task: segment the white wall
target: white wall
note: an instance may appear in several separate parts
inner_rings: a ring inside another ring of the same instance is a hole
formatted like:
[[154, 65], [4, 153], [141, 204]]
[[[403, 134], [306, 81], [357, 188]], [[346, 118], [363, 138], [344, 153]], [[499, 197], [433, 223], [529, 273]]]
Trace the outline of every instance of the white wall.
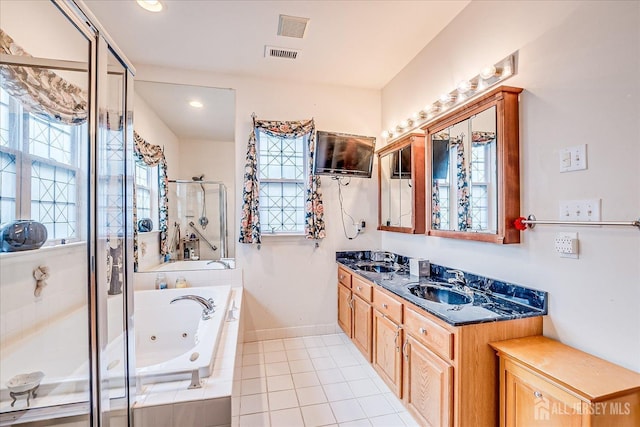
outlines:
[[[560, 199], [602, 198], [603, 220], [634, 220], [640, 215], [640, 8], [639, 2], [529, 2], [483, 1], [472, 3], [382, 90], [382, 126], [388, 128], [455, 86], [458, 81], [475, 75], [484, 64], [496, 61], [517, 50], [519, 54], [518, 74], [506, 83], [525, 88], [520, 100], [522, 215], [533, 213], [540, 219], [557, 219]], [[524, 233], [521, 245], [502, 246], [386, 232], [382, 238], [382, 247], [405, 255], [427, 257], [433, 262], [549, 291], [549, 314], [544, 321], [544, 333], [570, 345], [640, 372], [640, 236], [634, 228], [586, 228], [539, 226]], [[588, 170], [559, 174], [559, 148], [585, 143], [588, 145]], [[579, 260], [560, 258], [553, 251], [553, 237], [560, 231], [578, 231], [580, 240]]]
[[[348, 240], [343, 234], [339, 211], [337, 186], [335, 181], [323, 179], [323, 187], [327, 228], [327, 236], [317, 249], [313, 243], [302, 238], [265, 238], [260, 251], [253, 245], [236, 244], [237, 267], [243, 269], [247, 308], [245, 323], [248, 340], [256, 336], [255, 331], [285, 328], [297, 328], [308, 331], [335, 330], [336, 318], [336, 280], [335, 251], [347, 249], [366, 249], [379, 246], [380, 236], [374, 229], [377, 218], [377, 187], [374, 179], [353, 179], [343, 191], [345, 210], [357, 220], [361, 218], [367, 221], [367, 231], [355, 240]], [[379, 134], [380, 112], [380, 91], [356, 89], [339, 86], [300, 84], [276, 80], [265, 80], [174, 69], [159, 68], [137, 65], [137, 79], [230, 88], [236, 89], [235, 194], [237, 217], [240, 210], [246, 148], [251, 125], [251, 115], [254, 111], [259, 118], [283, 120], [314, 118], [318, 129], [374, 136]], [[237, 241], [239, 231], [236, 227], [229, 236]], [[279, 334], [294, 332], [279, 330]], [[355, 230], [351, 228], [347, 230], [351, 235]]]
[[[151, 107], [138, 95], [134, 93], [134, 129], [144, 140], [153, 145], [159, 145], [163, 147], [168, 166], [167, 171], [169, 179], [175, 179], [179, 178], [179, 166], [180, 158], [179, 141], [177, 137], [157, 115]], [[160, 255], [159, 240], [159, 232], [138, 233], [139, 250], [138, 259], [139, 264], [138, 270], [143, 271], [160, 263], [163, 261]], [[157, 217], [154, 221], [154, 227], [157, 231], [158, 225]], [[169, 240], [171, 237], [171, 221], [169, 221]], [[170, 211], [176, 211], [170, 207]]]

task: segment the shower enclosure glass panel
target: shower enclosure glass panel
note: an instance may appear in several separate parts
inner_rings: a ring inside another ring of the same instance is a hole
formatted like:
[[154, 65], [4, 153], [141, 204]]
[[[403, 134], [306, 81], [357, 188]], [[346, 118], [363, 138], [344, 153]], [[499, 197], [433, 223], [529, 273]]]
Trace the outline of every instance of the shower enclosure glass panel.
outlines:
[[[88, 67], [92, 45], [91, 39], [81, 32], [50, 2], [1, 2], [0, 11], [1, 44], [14, 43], [11, 55], [4, 55], [0, 61], [0, 214], [2, 221], [33, 220], [46, 226], [48, 239], [40, 249], [0, 253], [0, 425], [17, 423], [24, 418], [35, 420], [74, 416], [74, 421], [89, 423], [91, 388], [89, 271], [90, 235], [90, 172], [91, 114], [89, 106], [90, 78]], [[28, 25], [30, 15], [38, 20], [38, 31]], [[71, 107], [67, 102], [67, 96], [77, 101]]]
[[172, 260], [217, 260], [228, 257], [227, 242], [227, 192], [226, 187], [223, 183], [210, 181], [169, 180], [169, 200], [174, 201], [170, 207], [169, 215], [170, 231], [170, 247]]

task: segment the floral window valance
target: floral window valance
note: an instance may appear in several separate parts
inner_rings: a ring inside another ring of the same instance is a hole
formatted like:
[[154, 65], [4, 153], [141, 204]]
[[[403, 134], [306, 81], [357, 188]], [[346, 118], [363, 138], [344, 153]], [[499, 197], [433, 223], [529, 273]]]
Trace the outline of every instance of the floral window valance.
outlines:
[[[0, 73], [3, 88], [13, 97], [21, 102], [26, 111], [44, 117], [50, 121], [57, 121], [68, 125], [84, 123], [87, 119], [88, 111], [87, 93], [79, 87], [69, 82], [54, 72], [45, 68], [20, 66], [1, 64]], [[31, 56], [10, 37], [7, 33], [0, 29], [0, 53], [17, 56]]]
[[[308, 150], [309, 156], [308, 160], [309, 170], [312, 170], [315, 148], [315, 124], [313, 119], [301, 121], [281, 121], [259, 120], [253, 117], [253, 124], [248, 143], [244, 179], [242, 212], [239, 242], [261, 245], [261, 233], [259, 213], [259, 183], [257, 171], [256, 132], [263, 132], [270, 136], [284, 138], [297, 138], [308, 134]], [[320, 177], [310, 173], [307, 181], [305, 211], [305, 233], [307, 239], [313, 239], [317, 241], [325, 237], [325, 228], [321, 192], [320, 188], [321, 184]]]
[[[158, 172], [159, 188], [159, 210], [160, 254], [164, 256], [169, 255], [168, 238], [168, 183], [167, 164], [165, 156], [161, 146], [151, 144], [146, 141], [134, 130], [134, 153], [136, 158], [151, 167], [159, 166]], [[138, 259], [138, 242], [137, 215], [135, 207], [136, 199], [134, 185], [134, 215], [134, 270], [137, 271]]]

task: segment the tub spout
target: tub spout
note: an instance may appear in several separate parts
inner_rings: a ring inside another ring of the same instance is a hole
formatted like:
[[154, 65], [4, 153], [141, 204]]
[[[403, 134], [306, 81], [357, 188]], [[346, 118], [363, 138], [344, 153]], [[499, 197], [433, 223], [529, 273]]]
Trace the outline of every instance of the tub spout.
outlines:
[[184, 300], [190, 300], [199, 303], [203, 307], [202, 318], [203, 320], [207, 320], [211, 318], [211, 314], [215, 312], [215, 306], [212, 298], [206, 299], [200, 296], [196, 295], [188, 294], [190, 295], [185, 295], [175, 298], [169, 303], [172, 304], [177, 301]]
[[207, 263], [207, 265], [214, 263], [218, 263], [222, 265], [224, 269], [230, 269], [231, 267], [229, 262], [228, 261], [220, 260], [212, 260]]

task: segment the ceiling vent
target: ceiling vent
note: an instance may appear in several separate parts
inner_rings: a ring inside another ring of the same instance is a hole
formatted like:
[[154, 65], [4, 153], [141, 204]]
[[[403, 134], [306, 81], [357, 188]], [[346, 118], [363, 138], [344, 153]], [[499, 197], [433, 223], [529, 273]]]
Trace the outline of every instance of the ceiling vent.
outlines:
[[303, 38], [305, 34], [309, 18], [298, 17], [285, 15], [279, 15], [278, 35], [282, 36], [298, 38]]
[[284, 48], [265, 45], [265, 57], [271, 57], [289, 59], [296, 59], [300, 51], [296, 49]]

